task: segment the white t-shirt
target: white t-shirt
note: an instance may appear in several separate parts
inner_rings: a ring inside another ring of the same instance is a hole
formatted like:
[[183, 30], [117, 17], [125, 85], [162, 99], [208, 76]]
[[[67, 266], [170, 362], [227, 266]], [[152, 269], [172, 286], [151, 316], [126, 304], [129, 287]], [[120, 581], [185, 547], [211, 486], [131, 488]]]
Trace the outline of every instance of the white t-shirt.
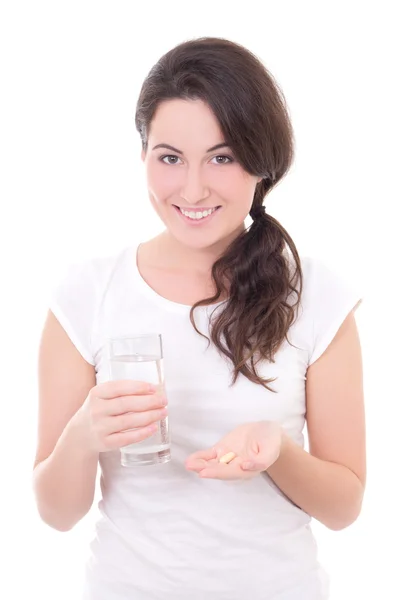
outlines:
[[[108, 379], [106, 338], [156, 332], [163, 337], [165, 385], [169, 404], [172, 461], [166, 464], [131, 468], [121, 467], [119, 450], [100, 454], [102, 499], [99, 504], [100, 514], [86, 571], [84, 600], [242, 600], [247, 596], [253, 600], [325, 600], [328, 596], [328, 578], [318, 562], [316, 544], [310, 528], [311, 517], [291, 502], [265, 473], [249, 481], [228, 482], [202, 479], [185, 469], [184, 461], [192, 452], [212, 446], [226, 433], [245, 422], [261, 420], [277, 420], [296, 442], [304, 447], [303, 429], [305, 424], [305, 383], [307, 369], [327, 348], [344, 319], [361, 299], [346, 281], [314, 258], [303, 258], [304, 288], [300, 315], [289, 331], [289, 338], [296, 348], [285, 342], [277, 354], [275, 363], [258, 363], [260, 375], [278, 378], [273, 384], [278, 393], [271, 392], [240, 375], [236, 384], [231, 388], [231, 367], [225, 359], [195, 331], [189, 320], [190, 307], [169, 301], [155, 292], [141, 277], [136, 264], [137, 244], [111, 257], [88, 260], [73, 266], [55, 290], [50, 307], [83, 357], [96, 368], [98, 384]], [[195, 311], [197, 327], [207, 334], [210, 306]]]

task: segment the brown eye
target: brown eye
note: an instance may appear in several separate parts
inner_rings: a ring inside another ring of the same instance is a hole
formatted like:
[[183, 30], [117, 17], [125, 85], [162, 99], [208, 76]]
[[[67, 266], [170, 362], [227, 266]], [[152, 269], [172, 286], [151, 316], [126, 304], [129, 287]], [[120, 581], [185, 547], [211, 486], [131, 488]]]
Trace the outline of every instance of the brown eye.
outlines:
[[[164, 162], [164, 164], [172, 165], [177, 164], [176, 160], [180, 160], [178, 159], [180, 158], [175, 155], [163, 155], [165, 156], [161, 156], [159, 160], [163, 162]], [[170, 163], [169, 159], [173, 159], [172, 160]], [[168, 159], [168, 163], [166, 160], [164, 159]]]
[[233, 158], [229, 156], [223, 155], [219, 155], [213, 158], [216, 159], [220, 159], [222, 160], [217, 160], [217, 164], [224, 165], [224, 164], [228, 164], [233, 162]]

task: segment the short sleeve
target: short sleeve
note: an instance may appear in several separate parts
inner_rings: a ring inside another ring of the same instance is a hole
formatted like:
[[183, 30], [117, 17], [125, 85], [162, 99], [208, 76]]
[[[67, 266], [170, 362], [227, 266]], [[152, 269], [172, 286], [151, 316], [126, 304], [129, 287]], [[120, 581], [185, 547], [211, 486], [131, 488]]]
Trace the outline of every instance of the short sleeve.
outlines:
[[64, 274], [60, 277], [51, 294], [49, 307], [65, 331], [76, 348], [87, 362], [94, 366], [94, 361], [92, 345], [92, 331], [96, 307], [96, 284], [92, 262], [87, 261], [69, 266]]
[[312, 266], [309, 266], [307, 292], [312, 333], [312, 337], [310, 350], [309, 365], [315, 362], [324, 352], [333, 340], [340, 327], [351, 311], [356, 310], [363, 299], [359, 286], [352, 283], [345, 277], [321, 262], [313, 259]]

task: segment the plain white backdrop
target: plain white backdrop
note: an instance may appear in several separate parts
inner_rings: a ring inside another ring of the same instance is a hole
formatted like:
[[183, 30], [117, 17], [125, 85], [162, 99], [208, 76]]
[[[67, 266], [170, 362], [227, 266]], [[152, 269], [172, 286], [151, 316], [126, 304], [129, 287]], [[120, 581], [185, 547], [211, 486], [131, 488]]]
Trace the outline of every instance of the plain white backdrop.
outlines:
[[397, 544], [400, 531], [398, 477], [399, 386], [398, 227], [395, 216], [400, 198], [397, 178], [399, 171], [398, 65], [395, 58], [400, 52], [394, 2], [324, 1], [170, 2], [145, 3], [123, 0], [13, 2], [0, 5], [0, 150], [1, 368], [1, 523], [0, 544], [1, 556], [0, 597], [11, 600], [37, 596], [44, 600], [77, 598], [96, 508], [70, 533], [55, 532], [38, 520], [31, 490], [31, 473], [36, 441], [37, 381], [36, 365], [38, 345], [49, 295], [61, 268], [87, 257], [113, 252], [136, 239], [149, 238], [163, 227], [149, 205], [140, 155], [140, 141], [133, 122], [135, 103], [144, 77], [161, 54], [185, 39], [207, 35], [226, 37], [243, 44], [260, 57], [281, 85], [288, 103], [296, 135], [296, 161], [290, 173], [267, 200], [267, 208], [290, 231], [301, 253], [317, 255], [358, 284], [365, 300], [356, 314], [363, 346], [368, 445], [368, 480], [363, 513], [356, 523], [342, 532], [331, 532], [315, 522], [321, 561], [331, 574], [332, 600], [359, 600], [367, 596], [389, 600], [400, 597]]

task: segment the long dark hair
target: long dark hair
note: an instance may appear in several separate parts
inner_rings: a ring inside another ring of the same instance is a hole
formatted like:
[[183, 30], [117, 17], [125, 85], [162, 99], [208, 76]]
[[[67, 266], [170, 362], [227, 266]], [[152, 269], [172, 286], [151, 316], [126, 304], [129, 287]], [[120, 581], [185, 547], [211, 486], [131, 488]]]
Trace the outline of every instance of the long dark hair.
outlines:
[[254, 222], [236, 238], [212, 266], [212, 276], [216, 291], [213, 296], [197, 302], [191, 307], [190, 320], [198, 333], [193, 314], [196, 307], [209, 305], [227, 297], [216, 317], [210, 321], [210, 338], [220, 352], [231, 360], [234, 366], [232, 386], [240, 374], [274, 392], [269, 385], [275, 379], [264, 379], [257, 374], [256, 366], [258, 361], [264, 359], [274, 363], [274, 356], [287, 337], [288, 330], [294, 321], [301, 297], [303, 281], [300, 259], [295, 244], [288, 233], [277, 220], [265, 212], [263, 202], [265, 197], [289, 171], [294, 158], [294, 135], [284, 96], [275, 80], [256, 56], [242, 46], [225, 39], [206, 37], [183, 42], [162, 56], [145, 79], [137, 102], [135, 124], [141, 137], [143, 150], [147, 150], [148, 133], [155, 111], [162, 101], [173, 99], [202, 99], [212, 109], [219, 123], [226, 142], [232, 149], [236, 159], [248, 173], [264, 178], [256, 187], [250, 214]]

